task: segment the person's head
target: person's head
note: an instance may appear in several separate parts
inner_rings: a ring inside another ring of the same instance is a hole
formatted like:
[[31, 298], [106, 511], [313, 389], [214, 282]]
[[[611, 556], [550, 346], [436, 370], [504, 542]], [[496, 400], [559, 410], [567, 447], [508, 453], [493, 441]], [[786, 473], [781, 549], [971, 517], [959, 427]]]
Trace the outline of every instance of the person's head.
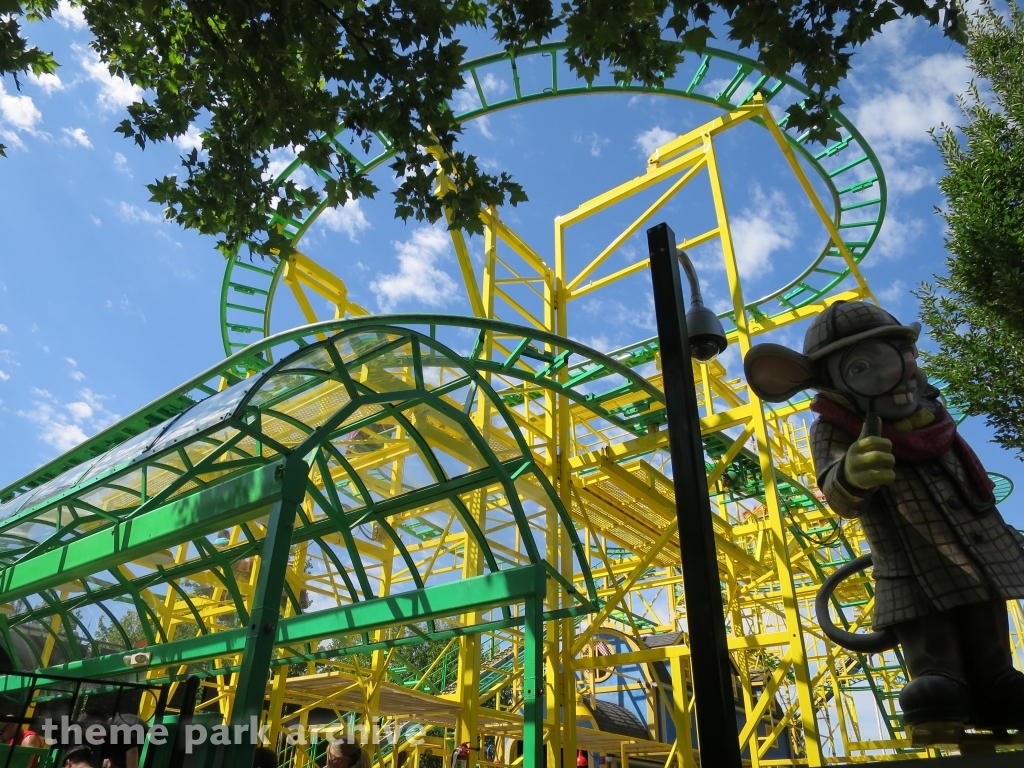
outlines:
[[0, 722], [0, 742], [5, 743], [15, 738], [19, 728], [19, 723], [15, 715], [9, 714]]
[[[919, 324], [902, 325], [889, 313], [875, 305], [859, 301], [835, 302], [816, 317], [808, 328], [802, 354], [776, 344], [758, 344], [751, 348], [744, 360], [745, 373], [751, 388], [760, 398], [769, 402], [783, 402], [804, 389], [814, 389], [840, 396], [856, 410], [864, 414], [872, 409], [884, 419], [894, 421], [909, 417], [921, 407], [923, 396], [931, 390], [926, 378], [916, 365]], [[881, 394], [869, 396], [865, 394], [876, 387]]]
[[93, 751], [87, 747], [77, 747], [66, 754], [64, 764], [65, 768], [95, 768]]
[[278, 763], [276, 754], [270, 748], [264, 747], [257, 747], [254, 754], [253, 764], [253, 768], [278, 768]]
[[330, 743], [328, 753], [329, 759], [328, 764], [329, 768], [363, 768], [363, 763], [369, 760], [363, 761], [364, 752], [358, 743], [351, 743], [341, 740]]

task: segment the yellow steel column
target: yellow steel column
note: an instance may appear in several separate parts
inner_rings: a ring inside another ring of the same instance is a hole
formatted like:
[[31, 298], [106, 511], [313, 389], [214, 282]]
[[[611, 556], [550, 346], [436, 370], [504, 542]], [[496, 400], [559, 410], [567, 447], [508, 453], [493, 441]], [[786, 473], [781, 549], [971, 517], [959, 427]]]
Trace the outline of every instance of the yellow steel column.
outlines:
[[[771, 546], [783, 601], [787, 632], [790, 640], [790, 656], [793, 660], [796, 679], [800, 716], [809, 766], [821, 766], [823, 759], [813, 699], [811, 679], [797, 597], [794, 584], [781, 509], [777, 493], [767, 425], [763, 407], [754, 394], [748, 389], [751, 406], [750, 410], [763, 482], [770, 527]], [[736, 321], [739, 350], [742, 357], [751, 346], [741, 285], [713, 141], [710, 134], [705, 134], [704, 140], [710, 184], [719, 227], [719, 233]], [[751, 743], [756, 746], [756, 736]]]
[[[577, 691], [575, 670], [573, 666], [575, 630], [575, 622], [571, 617], [560, 620], [561, 675], [560, 680], [562, 688], [562, 768], [575, 768], [577, 747], [576, 732], [577, 708]], [[571, 401], [564, 395], [558, 395], [557, 400], [557, 444], [555, 487], [564, 509], [571, 511], [573, 490], [570, 457], [572, 434], [570, 415]], [[555, 292], [556, 298], [556, 333], [563, 337], [568, 337], [567, 314], [568, 292], [565, 288], [565, 266], [564, 257], [556, 262]], [[558, 530], [560, 537], [560, 557], [561, 575], [570, 585], [574, 580], [574, 557], [571, 540], [559, 524], [548, 530]], [[564, 365], [558, 373], [559, 383], [567, 380], [568, 370]]]
[[[480, 635], [475, 633], [459, 638], [459, 648], [456, 699], [462, 706], [455, 728], [455, 744], [468, 743], [473, 750], [481, 748], [478, 727], [478, 711], [480, 703], [480, 674], [481, 660]], [[462, 575], [464, 579], [483, 574], [481, 553], [473, 537], [467, 534], [464, 538], [465, 557], [463, 562]], [[483, 489], [472, 493], [469, 511], [483, 529], [485, 523], [485, 501]], [[481, 617], [477, 612], [464, 615], [464, 621], [467, 626], [478, 623]], [[471, 754], [470, 763], [474, 763], [479, 756]]]
[[[692, 724], [689, 708], [689, 697], [684, 670], [682, 657], [674, 654], [670, 659], [673, 707], [676, 713], [676, 741], [677, 755], [681, 758], [682, 768], [695, 768], [695, 762], [692, 737]], [[689, 665], [689, 657], [685, 661]]]
[[483, 317], [494, 318], [495, 287], [497, 260], [497, 236], [492, 222], [497, 216], [496, 210], [492, 207], [488, 209], [491, 218], [484, 217], [485, 230], [484, 235], [484, 267], [482, 293], [482, 307]]

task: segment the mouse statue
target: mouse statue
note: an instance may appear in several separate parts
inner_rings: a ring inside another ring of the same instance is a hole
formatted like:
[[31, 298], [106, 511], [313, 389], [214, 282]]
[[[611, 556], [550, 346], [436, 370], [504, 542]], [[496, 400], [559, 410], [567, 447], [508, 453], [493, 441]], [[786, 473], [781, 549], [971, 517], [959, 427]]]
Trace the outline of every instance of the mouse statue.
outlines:
[[911, 679], [898, 697], [907, 724], [958, 723], [984, 729], [1024, 729], [1024, 675], [1013, 667], [1005, 601], [1024, 598], [1024, 551], [1020, 534], [1006, 524], [997, 510], [989, 477], [916, 363], [920, 324], [903, 325], [885, 310], [863, 301], [835, 302], [813, 320], [806, 333], [803, 354], [775, 344], [754, 345], [743, 360], [748, 384], [761, 400], [781, 403], [805, 388], [818, 391], [810, 407], [817, 417], [811, 429], [811, 447], [819, 486], [832, 509], [843, 518], [859, 518], [873, 554], [875, 586], [874, 629], [890, 628], [901, 646]]

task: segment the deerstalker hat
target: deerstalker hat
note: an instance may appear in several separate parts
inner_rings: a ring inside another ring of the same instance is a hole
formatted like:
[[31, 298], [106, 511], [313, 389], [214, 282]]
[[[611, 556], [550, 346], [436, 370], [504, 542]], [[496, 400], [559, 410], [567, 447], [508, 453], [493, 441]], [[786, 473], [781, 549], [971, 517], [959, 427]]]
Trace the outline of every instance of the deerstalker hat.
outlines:
[[839, 301], [831, 305], [813, 320], [806, 333], [803, 354], [811, 360], [816, 361], [839, 349], [843, 349], [865, 339], [881, 337], [893, 337], [916, 343], [922, 326], [915, 322], [904, 326], [888, 312], [873, 304], [861, 301]]

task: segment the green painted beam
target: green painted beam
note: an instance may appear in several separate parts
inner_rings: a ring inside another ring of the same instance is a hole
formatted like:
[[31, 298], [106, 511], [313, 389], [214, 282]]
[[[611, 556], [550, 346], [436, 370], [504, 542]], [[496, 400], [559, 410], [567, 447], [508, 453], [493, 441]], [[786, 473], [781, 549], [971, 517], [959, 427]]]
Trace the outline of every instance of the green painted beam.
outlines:
[[7, 603], [74, 580], [83, 578], [195, 538], [207, 535], [258, 516], [255, 511], [280, 499], [282, 494], [283, 462], [276, 462], [227, 480], [212, 487], [170, 502], [156, 509], [12, 565], [0, 571], [0, 603]]
[[[531, 565], [366, 601], [282, 619], [278, 624], [275, 645], [296, 645], [346, 633], [373, 631], [414, 621], [422, 621], [524, 602], [537, 594], [538, 584], [543, 584], [546, 577], [544, 565]], [[183, 665], [239, 653], [244, 650], [249, 628], [245, 627], [152, 646], [134, 651], [153, 653], [149, 668]], [[104, 679], [138, 670], [124, 664], [124, 653], [119, 653], [73, 662], [39, 671], [42, 676], [49, 674], [81, 678]], [[23, 678], [13, 675], [0, 677], [0, 693], [21, 688]]]
[[[297, 511], [305, 496], [309, 467], [299, 454], [293, 453], [285, 458], [282, 485], [282, 500], [271, 507], [253, 602], [248, 624], [241, 667], [232, 707], [232, 722], [239, 725], [247, 723], [250, 717], [258, 717], [264, 703], [268, 673], [276, 644], [280, 617], [281, 594], [284, 589], [293, 529]], [[243, 743], [225, 754], [225, 768], [247, 768], [252, 764], [256, 745]]]

